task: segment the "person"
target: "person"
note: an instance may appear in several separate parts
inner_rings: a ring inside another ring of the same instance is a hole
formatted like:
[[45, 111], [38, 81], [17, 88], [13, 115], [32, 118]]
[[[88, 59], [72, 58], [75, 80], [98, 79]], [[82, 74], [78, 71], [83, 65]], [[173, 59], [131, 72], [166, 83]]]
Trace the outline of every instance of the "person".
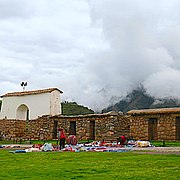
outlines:
[[64, 148], [65, 148], [65, 140], [66, 138], [63, 128], [59, 128], [58, 130], [59, 132], [58, 133], [58, 137], [60, 141], [60, 150]]
[[67, 141], [69, 145], [77, 145], [78, 141], [77, 142], [77, 137], [74, 135], [69, 135]]
[[125, 145], [125, 144], [127, 140], [125, 136], [123, 135], [118, 138], [117, 139], [117, 143], [120, 142], [120, 145]]

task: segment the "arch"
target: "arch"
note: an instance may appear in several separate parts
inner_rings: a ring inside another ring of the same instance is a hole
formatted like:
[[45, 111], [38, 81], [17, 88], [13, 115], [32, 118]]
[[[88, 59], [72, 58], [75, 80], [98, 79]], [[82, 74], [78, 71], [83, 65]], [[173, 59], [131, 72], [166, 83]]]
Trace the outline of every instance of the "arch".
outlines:
[[16, 115], [16, 119], [25, 120], [29, 120], [29, 109], [25, 104], [21, 104], [17, 109]]

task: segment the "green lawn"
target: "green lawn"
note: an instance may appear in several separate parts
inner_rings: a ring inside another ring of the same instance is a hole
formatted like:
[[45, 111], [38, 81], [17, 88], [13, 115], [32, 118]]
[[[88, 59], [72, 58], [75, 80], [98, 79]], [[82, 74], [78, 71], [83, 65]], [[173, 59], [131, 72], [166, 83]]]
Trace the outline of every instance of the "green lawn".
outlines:
[[170, 147], [180, 147], [180, 141], [150, 141], [152, 145], [153, 145], [157, 147], [163, 147], [161, 146]]
[[154, 179], [180, 179], [180, 155], [139, 154], [131, 152], [115, 153], [89, 152], [81, 152], [77, 153], [69, 152], [45, 152], [19, 153], [13, 154], [6, 150], [0, 150], [0, 179], [5, 179], [9, 180], [16, 179], [32, 179], [36, 180], [53, 179], [101, 179], [105, 180], [114, 179]]

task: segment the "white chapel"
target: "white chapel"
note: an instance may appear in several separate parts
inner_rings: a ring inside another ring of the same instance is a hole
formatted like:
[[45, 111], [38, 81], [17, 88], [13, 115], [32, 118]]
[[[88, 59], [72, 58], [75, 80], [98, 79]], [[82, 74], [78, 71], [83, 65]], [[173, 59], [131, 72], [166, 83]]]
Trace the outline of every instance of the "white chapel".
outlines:
[[37, 90], [31, 91], [16, 92], [8, 93], [6, 94], [1, 96], [2, 100], [2, 104], [0, 110], [0, 119], [6, 118], [9, 119], [15, 119], [24, 120], [35, 119], [39, 117], [39, 116], [48, 115], [52, 115], [52, 116], [61, 114], [61, 99], [60, 94], [63, 93], [62, 91], [57, 88], [50, 88], [48, 89]]

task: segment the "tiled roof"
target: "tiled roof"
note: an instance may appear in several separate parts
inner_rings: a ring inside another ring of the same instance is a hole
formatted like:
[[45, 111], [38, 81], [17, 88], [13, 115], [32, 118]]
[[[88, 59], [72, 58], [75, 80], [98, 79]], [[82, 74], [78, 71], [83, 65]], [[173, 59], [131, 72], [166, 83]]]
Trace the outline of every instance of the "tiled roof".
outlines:
[[64, 93], [62, 91], [57, 88], [47, 88], [49, 89], [35, 90], [31, 91], [17, 92], [8, 93], [0, 97], [6, 97], [15, 96], [19, 96], [32, 95], [46, 93], [50, 93], [55, 90], [57, 90], [61, 93]]
[[160, 108], [156, 109], [150, 109], [136, 110], [131, 110], [126, 113], [129, 115], [146, 115], [150, 114], [148, 115], [157, 114], [164, 114], [173, 113], [177, 114], [175, 113], [180, 113], [180, 108]]

